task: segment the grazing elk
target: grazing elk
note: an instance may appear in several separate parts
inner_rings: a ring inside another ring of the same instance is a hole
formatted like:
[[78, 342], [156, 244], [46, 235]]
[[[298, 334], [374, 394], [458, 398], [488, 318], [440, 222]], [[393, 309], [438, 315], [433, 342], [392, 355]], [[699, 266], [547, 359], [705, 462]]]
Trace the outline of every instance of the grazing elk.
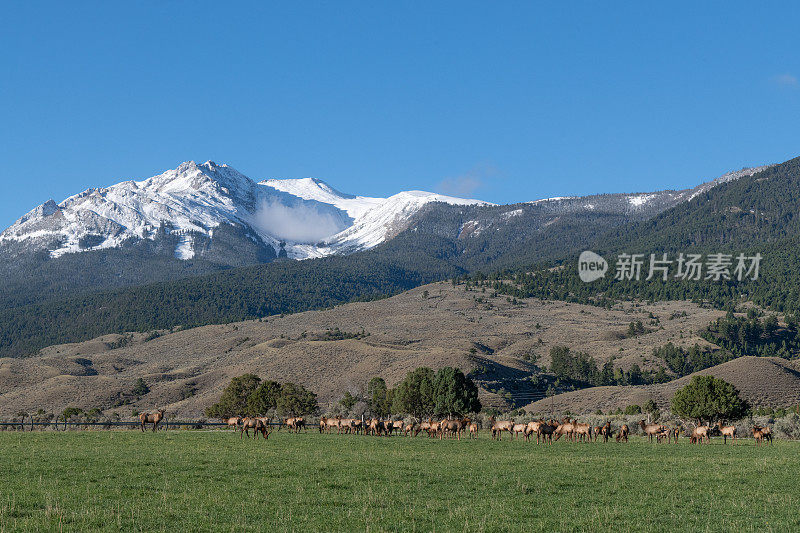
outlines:
[[629, 428], [627, 424], [623, 424], [617, 434], [616, 439], [617, 442], [628, 442], [629, 430]]
[[260, 432], [264, 438], [268, 440], [270, 419], [263, 417], [245, 417], [242, 421], [240, 433], [240, 439], [242, 439], [245, 432], [250, 438], [249, 429], [253, 429], [254, 433], [252, 438], [256, 438]]
[[574, 440], [575, 426], [574, 422], [567, 418], [563, 418], [561, 423], [556, 428], [554, 432], [556, 436], [554, 441], [558, 441], [560, 437], [566, 435], [566, 440]]
[[737, 430], [734, 425], [726, 426], [722, 426], [721, 422], [717, 422], [716, 427], [723, 437], [723, 443], [725, 444], [727, 443], [727, 439], [729, 436], [732, 440], [732, 444], [735, 444], [735, 440], [737, 435]]
[[427, 420], [429, 421], [424, 421], [419, 424], [416, 428], [416, 432], [415, 432], [414, 436], [416, 436], [421, 432], [426, 432], [430, 437], [431, 429], [432, 419]]
[[541, 421], [540, 419], [539, 432], [537, 435], [537, 445], [539, 442], [539, 437], [541, 436], [543, 442], [547, 442], [552, 445], [553, 439], [553, 435], [557, 429], [558, 425], [553, 419], [548, 422]]
[[146, 424], [152, 423], [153, 427], [152, 431], [155, 432], [159, 424], [164, 417], [165, 409], [159, 409], [154, 413], [142, 413], [139, 415], [140, 421], [140, 427], [142, 432], [145, 432], [145, 428]]
[[512, 430], [513, 430], [514, 422], [512, 421], [497, 421], [492, 417], [490, 417], [492, 437], [493, 439], [502, 440], [502, 432], [507, 431], [513, 435]]
[[656, 441], [659, 442], [659, 436], [667, 430], [665, 426], [658, 424], [645, 424], [644, 421], [640, 421], [639, 425], [652, 444], [653, 438], [656, 437]]
[[470, 434], [470, 438], [478, 439], [478, 433], [479, 427], [477, 423], [476, 422], [473, 422], [469, 423], [468, 427]]

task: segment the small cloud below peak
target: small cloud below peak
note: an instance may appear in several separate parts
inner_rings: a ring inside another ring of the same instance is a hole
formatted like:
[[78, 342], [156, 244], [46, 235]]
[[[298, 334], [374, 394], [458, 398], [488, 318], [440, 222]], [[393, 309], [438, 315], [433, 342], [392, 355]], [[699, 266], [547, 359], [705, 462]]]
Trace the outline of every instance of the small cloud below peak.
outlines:
[[477, 190], [482, 188], [486, 185], [488, 180], [496, 175], [497, 171], [494, 167], [481, 165], [474, 167], [465, 173], [454, 177], [449, 177], [442, 180], [437, 184], [436, 189], [439, 193], [451, 196], [466, 198], [472, 197]]
[[772, 77], [771, 80], [774, 84], [781, 87], [794, 88], [800, 88], [800, 81], [797, 76], [791, 74], [786, 73], [778, 75]]

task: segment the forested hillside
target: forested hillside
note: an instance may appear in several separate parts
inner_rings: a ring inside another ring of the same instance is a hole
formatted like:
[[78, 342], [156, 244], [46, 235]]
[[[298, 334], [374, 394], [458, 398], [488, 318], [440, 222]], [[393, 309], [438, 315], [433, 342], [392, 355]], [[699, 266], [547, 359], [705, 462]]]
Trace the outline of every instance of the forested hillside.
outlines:
[[[582, 282], [577, 275], [577, 252], [562, 261], [562, 269], [496, 275], [497, 279], [513, 280], [515, 283], [498, 283], [496, 289], [511, 296], [535, 296], [556, 299], [604, 304], [617, 299], [641, 298], [648, 300], [681, 299], [704, 301], [721, 308], [734, 306], [747, 300], [779, 312], [800, 310], [800, 221], [800, 157], [739, 180], [721, 185], [684, 204], [679, 205], [647, 221], [637, 222], [611, 230], [591, 248], [609, 260], [611, 271], [602, 279], [589, 283]], [[674, 261], [680, 253], [745, 255], [751, 257], [759, 253], [762, 257], [757, 280], [699, 280], [675, 279], [673, 270], [666, 282], [658, 276], [651, 280], [645, 280], [651, 252], [660, 257], [665, 252]], [[645, 262], [640, 280], [614, 280], [614, 259], [621, 253], [644, 254]]]

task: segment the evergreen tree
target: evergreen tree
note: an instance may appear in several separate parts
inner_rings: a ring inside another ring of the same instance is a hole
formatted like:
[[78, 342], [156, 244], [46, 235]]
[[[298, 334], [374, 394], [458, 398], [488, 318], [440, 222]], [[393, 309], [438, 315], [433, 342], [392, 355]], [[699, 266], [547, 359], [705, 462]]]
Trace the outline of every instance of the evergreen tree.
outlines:
[[407, 413], [419, 419], [429, 416], [433, 413], [436, 406], [435, 391], [435, 374], [432, 369], [425, 367], [420, 367], [408, 373], [405, 379], [399, 383], [395, 390], [392, 411], [399, 413]]
[[444, 367], [437, 372], [435, 380], [435, 392], [436, 396], [435, 407], [435, 412], [441, 416], [459, 416], [469, 413], [476, 413], [481, 411], [481, 404], [478, 398], [478, 390], [472, 380], [464, 376], [460, 369], [449, 367]]
[[250, 416], [264, 416], [270, 411], [276, 409], [282, 393], [282, 387], [280, 383], [268, 380], [263, 382], [248, 396], [247, 401], [246, 414]]
[[260, 383], [260, 378], [253, 374], [249, 373], [232, 379], [230, 384], [225, 388], [218, 402], [210, 407], [206, 409], [206, 416], [213, 417], [224, 418], [234, 416], [240, 416], [246, 413], [247, 409], [248, 398], [256, 389]]
[[736, 419], [743, 416], [748, 407], [746, 402], [740, 398], [737, 389], [729, 383], [712, 376], [694, 376], [690, 383], [677, 391], [672, 400], [672, 411], [679, 416], [694, 419], [700, 422], [704, 421], [712, 422], [722, 419]]

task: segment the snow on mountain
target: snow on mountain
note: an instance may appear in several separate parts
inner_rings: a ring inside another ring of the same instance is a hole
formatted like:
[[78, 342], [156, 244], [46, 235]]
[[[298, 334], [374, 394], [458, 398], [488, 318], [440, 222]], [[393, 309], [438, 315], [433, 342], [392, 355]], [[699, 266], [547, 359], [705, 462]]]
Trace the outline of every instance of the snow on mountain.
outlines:
[[307, 200], [312, 200], [333, 205], [345, 211], [354, 219], [361, 217], [367, 211], [384, 203], [387, 199], [349, 195], [336, 190], [323, 181], [316, 178], [301, 178], [299, 179], [272, 179], [264, 180], [259, 183]]
[[[0, 246], [17, 241], [33, 251], [47, 249], [53, 258], [69, 253], [123, 246], [127, 243], [171, 234], [174, 257], [186, 260], [195, 258], [199, 236], [213, 240], [215, 230], [223, 224], [235, 227], [245, 239], [295, 259], [326, 256], [371, 248], [391, 238], [409, 227], [413, 217], [426, 203], [439, 202], [456, 205], [493, 205], [478, 200], [458, 198], [420, 191], [405, 191], [386, 198], [356, 196], [343, 193], [317, 178], [287, 179], [269, 179], [257, 183], [229, 166], [208, 161], [200, 165], [189, 160], [175, 169], [141, 181], [127, 181], [105, 188], [91, 188], [58, 204], [50, 200], [32, 210], [0, 234]], [[630, 194], [605, 194], [582, 197], [557, 197], [528, 203], [550, 215], [593, 210], [649, 217], [683, 201], [688, 201], [716, 186], [760, 171], [768, 167], [757, 167], [729, 173], [692, 189]], [[468, 226], [476, 236], [484, 226], [495, 221], [467, 221], [461, 230]], [[496, 222], [502, 224], [523, 212], [519, 210], [501, 213]]]
[[743, 177], [751, 176], [768, 168], [774, 165], [764, 165], [764, 166], [745, 168], [737, 171], [729, 172], [711, 181], [702, 184], [692, 189], [687, 201], [691, 200], [697, 196], [708, 191], [714, 187], [727, 182], [734, 181]]
[[463, 199], [421, 191], [405, 191], [392, 196], [386, 199], [380, 204], [364, 212], [362, 216], [355, 220], [352, 226], [327, 240], [324, 247], [321, 251], [325, 254], [333, 252], [351, 252], [372, 247], [392, 237], [407, 227], [406, 222], [425, 205], [431, 202], [441, 202], [456, 205], [493, 205], [486, 202], [470, 199]]
[[372, 247], [393, 236], [418, 209], [427, 203], [437, 201], [458, 204], [472, 204], [481, 202], [416, 191], [401, 193], [388, 198], [371, 198], [343, 194], [319, 179], [272, 179], [257, 183], [227, 165], [218, 165], [211, 161], [198, 165], [190, 160], [174, 169], [142, 181], [127, 181], [105, 188], [91, 188], [58, 204], [50, 200], [25, 215], [0, 235], [0, 245], [14, 241], [30, 244], [31, 249], [47, 249], [53, 257], [89, 250], [119, 247], [132, 240], [153, 239], [164, 233], [175, 234], [178, 240], [173, 254], [181, 260], [195, 257], [194, 239], [200, 234], [213, 239], [214, 229], [223, 224], [239, 227], [255, 240], [260, 239], [277, 250], [283, 245], [288, 257], [298, 259]]

